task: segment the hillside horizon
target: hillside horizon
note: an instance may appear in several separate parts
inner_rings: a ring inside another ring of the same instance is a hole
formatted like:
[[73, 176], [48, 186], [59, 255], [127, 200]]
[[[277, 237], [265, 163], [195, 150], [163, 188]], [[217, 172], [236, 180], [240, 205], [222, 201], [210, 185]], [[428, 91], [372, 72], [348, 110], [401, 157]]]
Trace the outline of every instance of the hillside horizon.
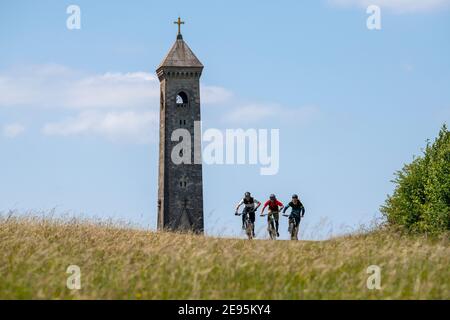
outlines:
[[[450, 251], [448, 235], [433, 239], [422, 236], [404, 236], [385, 230], [381, 230], [366, 234], [350, 235], [325, 241], [256, 241], [216, 238], [175, 233], [142, 231], [73, 220], [65, 223], [49, 220], [11, 217], [0, 219], [0, 299], [7, 299], [450, 299], [450, 272], [448, 268], [450, 261]], [[381, 289], [368, 289], [372, 266], [379, 267], [381, 272]], [[66, 286], [75, 269], [80, 271], [80, 289], [71, 290]]]

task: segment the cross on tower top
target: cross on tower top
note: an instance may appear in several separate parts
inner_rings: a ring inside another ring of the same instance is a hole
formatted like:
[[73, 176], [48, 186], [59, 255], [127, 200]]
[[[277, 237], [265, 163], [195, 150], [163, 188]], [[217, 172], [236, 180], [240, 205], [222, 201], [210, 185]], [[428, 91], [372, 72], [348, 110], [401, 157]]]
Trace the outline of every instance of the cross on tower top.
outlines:
[[178, 21], [176, 21], [173, 23], [178, 25], [178, 36], [182, 35], [181, 34], [181, 24], [185, 24], [185, 22], [180, 20], [182, 19], [179, 16], [177, 20]]

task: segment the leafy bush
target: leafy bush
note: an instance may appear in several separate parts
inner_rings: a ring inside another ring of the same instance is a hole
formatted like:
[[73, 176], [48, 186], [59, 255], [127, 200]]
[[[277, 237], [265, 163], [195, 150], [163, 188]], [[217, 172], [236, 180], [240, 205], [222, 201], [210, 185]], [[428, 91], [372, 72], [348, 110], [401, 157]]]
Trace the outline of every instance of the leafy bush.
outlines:
[[415, 158], [413, 162], [404, 166], [403, 169], [397, 172], [395, 180], [396, 188], [392, 196], [388, 196], [384, 206], [380, 209], [390, 225], [399, 226], [403, 226], [409, 231], [421, 233], [438, 234], [450, 230], [450, 134], [445, 123], [438, 136], [432, 145], [428, 142], [422, 156]]

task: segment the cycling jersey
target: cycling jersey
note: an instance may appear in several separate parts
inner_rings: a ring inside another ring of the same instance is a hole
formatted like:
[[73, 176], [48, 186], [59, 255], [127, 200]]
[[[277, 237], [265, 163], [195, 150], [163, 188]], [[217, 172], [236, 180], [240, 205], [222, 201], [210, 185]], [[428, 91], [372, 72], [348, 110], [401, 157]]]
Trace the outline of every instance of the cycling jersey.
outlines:
[[290, 206], [292, 208], [291, 213], [291, 215], [300, 216], [300, 215], [303, 216], [305, 212], [305, 209], [302, 203], [299, 200], [295, 205], [293, 201], [292, 201], [284, 208], [283, 213], [285, 213]]
[[279, 207], [283, 207], [283, 205], [280, 201], [276, 200], [272, 201], [273, 200], [267, 200], [264, 205], [262, 210], [263, 210], [268, 206], [269, 206], [269, 210], [273, 212], [279, 212]]
[[255, 212], [254, 208], [245, 207], [243, 211], [243, 216], [242, 214], [243, 223], [245, 219], [245, 214], [248, 214], [251, 222], [254, 223], [255, 223]]
[[260, 204], [260, 202], [252, 197], [250, 197], [250, 199], [243, 198], [239, 203], [238, 206], [239, 208], [243, 203], [245, 206], [245, 208], [255, 208], [255, 204], [258, 205]]

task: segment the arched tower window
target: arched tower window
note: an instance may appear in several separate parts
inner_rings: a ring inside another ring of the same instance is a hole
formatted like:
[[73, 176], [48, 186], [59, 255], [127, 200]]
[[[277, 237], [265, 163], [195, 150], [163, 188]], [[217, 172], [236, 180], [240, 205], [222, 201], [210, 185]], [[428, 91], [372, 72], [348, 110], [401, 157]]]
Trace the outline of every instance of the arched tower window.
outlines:
[[188, 105], [188, 97], [186, 93], [182, 91], [181, 92], [180, 91], [176, 97], [176, 105], [180, 107], [187, 107]]

